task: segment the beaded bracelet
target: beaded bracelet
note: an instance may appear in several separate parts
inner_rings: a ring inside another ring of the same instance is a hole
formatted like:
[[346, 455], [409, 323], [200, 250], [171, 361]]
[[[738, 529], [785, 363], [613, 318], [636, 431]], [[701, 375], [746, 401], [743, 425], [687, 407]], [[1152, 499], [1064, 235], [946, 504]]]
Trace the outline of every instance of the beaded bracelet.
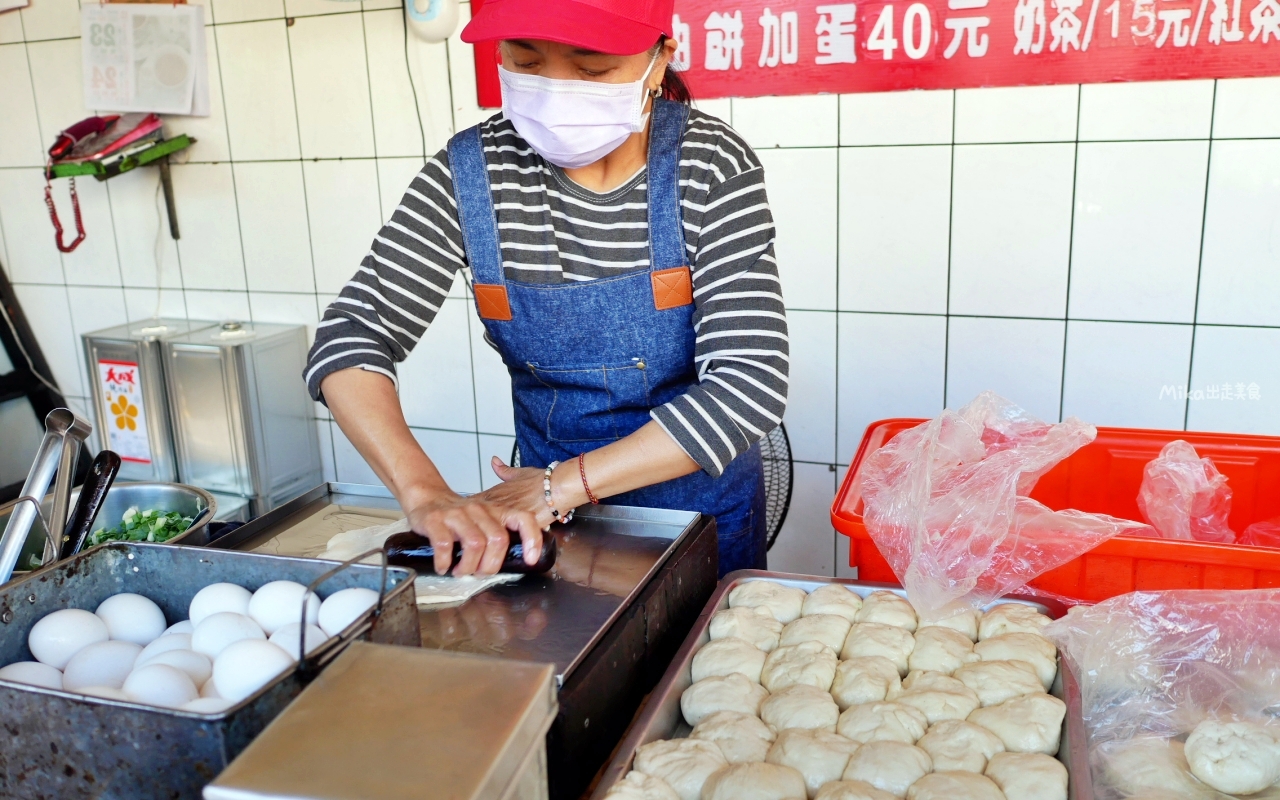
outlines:
[[552, 497], [551, 477], [554, 470], [561, 463], [558, 461], [554, 461], [545, 468], [543, 481], [544, 493], [544, 499], [554, 518], [558, 522], [562, 524], [566, 524], [572, 520], [574, 512], [571, 508], [567, 515], [562, 515], [555, 507]]

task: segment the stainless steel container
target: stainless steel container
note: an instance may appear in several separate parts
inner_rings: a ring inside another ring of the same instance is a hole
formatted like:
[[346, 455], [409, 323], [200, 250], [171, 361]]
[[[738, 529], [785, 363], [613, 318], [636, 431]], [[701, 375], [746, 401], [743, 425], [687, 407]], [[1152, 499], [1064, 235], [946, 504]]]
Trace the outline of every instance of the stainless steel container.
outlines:
[[[237, 705], [219, 714], [201, 714], [91, 697], [0, 680], [0, 729], [6, 733], [0, 752], [0, 798], [115, 798], [136, 800], [200, 798], [200, 791], [294, 698], [313, 677], [355, 639], [416, 647], [419, 641], [412, 570], [392, 568], [385, 571], [386, 592], [379, 612], [367, 614], [341, 635], [317, 648], [297, 671], [288, 671]], [[170, 623], [186, 618], [190, 600], [200, 588], [224, 580], [254, 590], [272, 580], [289, 579], [308, 585], [335, 568], [335, 563], [180, 546], [113, 543], [97, 547], [63, 563], [0, 588], [0, 664], [32, 659], [26, 641], [32, 626], [47, 613], [66, 608], [95, 609], [105, 598], [120, 592], [137, 592], [157, 602]], [[316, 588], [321, 597], [354, 585], [379, 591], [384, 579], [382, 567], [356, 564], [335, 573]]]
[[[821, 586], [834, 583], [847, 586], [864, 597], [874, 591], [888, 590], [905, 597], [905, 591], [895, 585], [750, 570], [743, 570], [726, 575], [713, 594], [667, 670], [624, 737], [612, 760], [604, 769], [590, 800], [601, 800], [631, 769], [636, 751], [643, 745], [656, 740], [687, 737], [691, 730], [680, 709], [680, 696], [692, 684], [691, 663], [696, 651], [710, 640], [709, 628], [711, 617], [718, 611], [728, 607], [728, 596], [734, 587], [746, 581], [768, 580], [811, 591]], [[1051, 693], [1066, 701], [1068, 708], [1064, 721], [1058, 757], [1069, 771], [1069, 800], [1093, 800], [1088, 770], [1086, 740], [1081, 717], [1079, 688], [1064, 659], [1059, 659], [1060, 669]], [[1000, 602], [1024, 602], [1055, 619], [1067, 613], [1065, 606], [1053, 600], [1028, 594], [1024, 597], [1010, 597]]]
[[313, 419], [313, 406], [302, 378], [307, 349], [305, 326], [231, 322], [164, 340], [165, 375], [173, 424], [179, 475], [182, 481], [211, 491], [247, 497], [252, 517], [260, 515], [320, 484], [322, 477], [318, 435]]
[[91, 390], [96, 429], [101, 448], [114, 450], [122, 457], [119, 480], [174, 481], [178, 479], [177, 462], [172, 434], [161, 344], [164, 340], [214, 326], [216, 322], [170, 319], [152, 319], [84, 334], [82, 338]]

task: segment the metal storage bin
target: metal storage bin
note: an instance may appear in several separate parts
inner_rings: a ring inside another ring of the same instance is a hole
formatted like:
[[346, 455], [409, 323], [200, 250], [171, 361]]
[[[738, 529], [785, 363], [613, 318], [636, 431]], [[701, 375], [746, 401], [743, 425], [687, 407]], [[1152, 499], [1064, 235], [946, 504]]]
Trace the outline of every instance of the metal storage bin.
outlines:
[[256, 517], [309, 490], [323, 480], [318, 436], [313, 419], [313, 406], [302, 379], [307, 350], [305, 326], [227, 322], [215, 327], [191, 332], [164, 340], [165, 377], [170, 402], [179, 475], [182, 481], [215, 492], [247, 497], [251, 516]]
[[216, 322], [169, 319], [152, 319], [84, 334], [82, 338], [92, 396], [96, 429], [101, 448], [116, 451], [123, 458], [118, 480], [174, 482], [179, 478], [171, 426], [161, 343], [167, 339], [214, 326]]

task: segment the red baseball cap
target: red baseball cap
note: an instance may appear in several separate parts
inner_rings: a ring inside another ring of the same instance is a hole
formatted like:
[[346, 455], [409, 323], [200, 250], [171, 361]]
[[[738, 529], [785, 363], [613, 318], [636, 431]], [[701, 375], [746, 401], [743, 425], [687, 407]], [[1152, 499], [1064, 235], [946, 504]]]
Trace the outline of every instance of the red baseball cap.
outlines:
[[462, 41], [470, 43], [501, 39], [544, 39], [613, 55], [628, 55], [640, 53], [654, 46], [662, 35], [671, 36], [674, 0], [485, 0], [461, 34]]

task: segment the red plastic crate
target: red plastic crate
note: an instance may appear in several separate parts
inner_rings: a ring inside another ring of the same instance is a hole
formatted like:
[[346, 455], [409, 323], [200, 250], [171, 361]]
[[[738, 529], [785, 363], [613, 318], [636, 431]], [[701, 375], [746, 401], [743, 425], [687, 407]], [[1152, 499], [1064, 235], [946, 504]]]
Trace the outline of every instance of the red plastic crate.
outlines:
[[[1068, 508], [1142, 521], [1136, 501], [1146, 464], [1169, 442], [1180, 438], [1193, 444], [1200, 455], [1212, 458], [1233, 491], [1230, 527], [1239, 534], [1251, 523], [1280, 516], [1280, 437], [1100, 427], [1096, 438], [1042, 477], [1030, 496], [1057, 511]], [[1134, 590], [1203, 589], [1248, 589], [1280, 586], [1280, 549], [1117, 536], [1078, 558], [1031, 581], [1030, 587], [1093, 603]], [[857, 567], [859, 580], [897, 582], [895, 575], [870, 538], [863, 520], [858, 476], [865, 458], [899, 433], [926, 421], [899, 417], [870, 424], [830, 511], [834, 528], [850, 538], [850, 566]]]

